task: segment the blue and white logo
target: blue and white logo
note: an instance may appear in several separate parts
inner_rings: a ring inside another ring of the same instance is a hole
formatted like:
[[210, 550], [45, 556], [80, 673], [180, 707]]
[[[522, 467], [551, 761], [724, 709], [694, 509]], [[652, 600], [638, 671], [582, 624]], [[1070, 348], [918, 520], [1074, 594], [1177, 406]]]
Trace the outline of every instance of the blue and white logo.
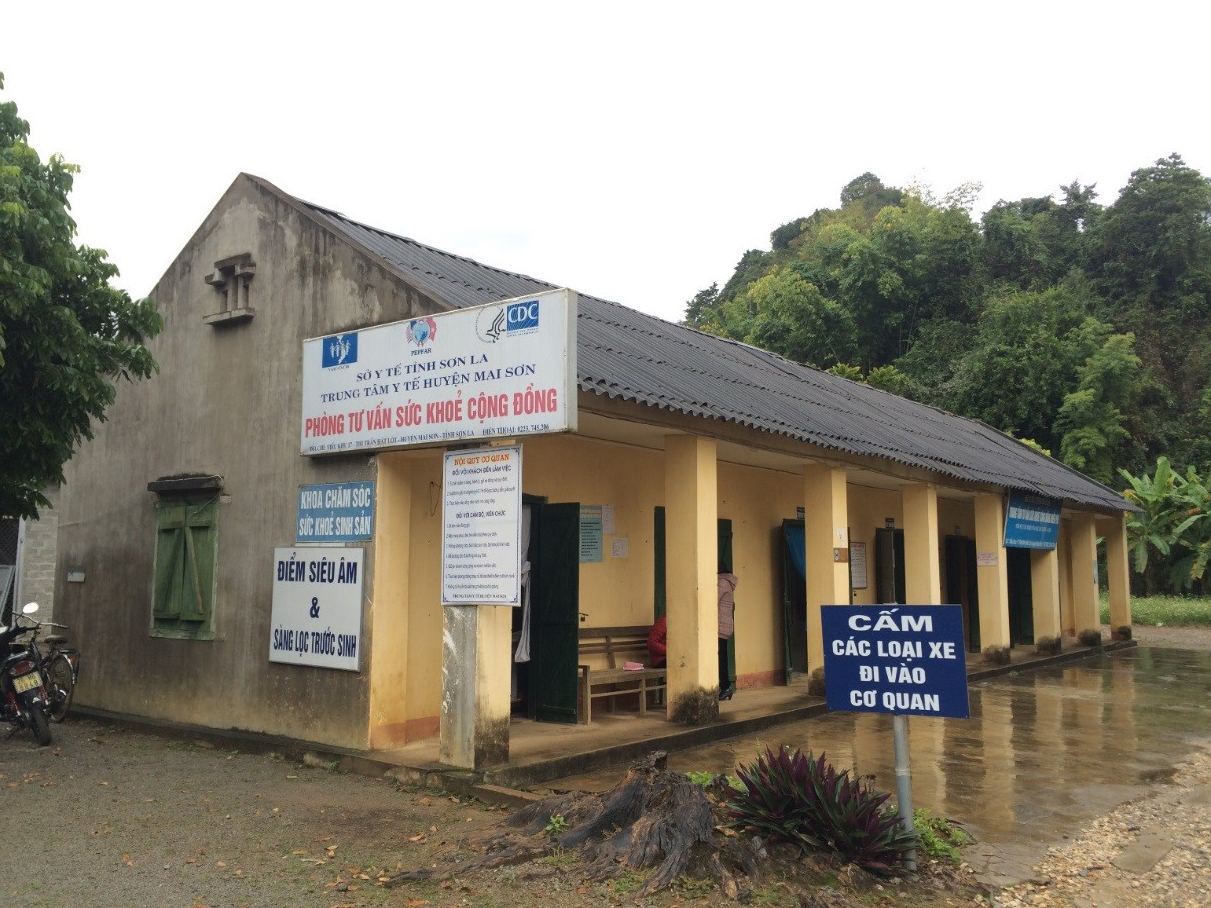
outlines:
[[326, 337], [322, 344], [322, 367], [326, 369], [332, 367], [346, 365], [357, 362], [358, 357], [357, 346], [358, 337], [356, 333]]
[[540, 302], [536, 299], [509, 304], [506, 309], [506, 333], [529, 333], [537, 330], [539, 326]]

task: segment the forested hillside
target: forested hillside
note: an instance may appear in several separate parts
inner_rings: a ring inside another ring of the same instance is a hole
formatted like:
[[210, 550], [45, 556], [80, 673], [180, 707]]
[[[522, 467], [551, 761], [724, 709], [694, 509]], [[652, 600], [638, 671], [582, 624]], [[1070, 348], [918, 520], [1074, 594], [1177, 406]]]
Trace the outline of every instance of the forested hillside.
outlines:
[[977, 221], [971, 216], [972, 187], [964, 187], [939, 200], [923, 190], [891, 188], [867, 172], [845, 186], [836, 209], [823, 209], [774, 229], [769, 250], [746, 251], [723, 289], [714, 284], [690, 300], [684, 320], [693, 327], [753, 343], [789, 357], [988, 423], [1039, 446], [1102, 482], [1124, 489], [1120, 468], [1139, 475], [1165, 456], [1179, 472], [1191, 465], [1204, 472], [1211, 459], [1211, 182], [1175, 155], [1134, 172], [1117, 199], [1103, 206], [1094, 188], [1073, 181], [1051, 196], [998, 202]]

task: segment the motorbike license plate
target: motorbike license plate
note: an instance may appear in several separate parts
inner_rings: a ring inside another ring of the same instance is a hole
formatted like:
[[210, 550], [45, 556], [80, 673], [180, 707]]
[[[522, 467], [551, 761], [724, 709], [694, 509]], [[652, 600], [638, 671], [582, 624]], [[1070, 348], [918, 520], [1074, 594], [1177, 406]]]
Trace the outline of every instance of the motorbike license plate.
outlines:
[[14, 678], [14, 685], [16, 693], [21, 693], [41, 686], [43, 683], [39, 672], [35, 671]]

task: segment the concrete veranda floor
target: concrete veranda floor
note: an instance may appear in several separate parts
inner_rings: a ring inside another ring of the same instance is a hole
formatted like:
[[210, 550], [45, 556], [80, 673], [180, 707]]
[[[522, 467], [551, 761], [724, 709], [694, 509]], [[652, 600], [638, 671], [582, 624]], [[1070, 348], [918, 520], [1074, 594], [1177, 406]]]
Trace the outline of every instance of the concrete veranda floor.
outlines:
[[[789, 685], [738, 690], [732, 699], [720, 703], [720, 719], [705, 726], [689, 728], [669, 723], [661, 709], [650, 709], [644, 718], [635, 711], [595, 711], [592, 724], [565, 725], [515, 718], [510, 729], [510, 762], [484, 771], [483, 780], [491, 784], [527, 788], [538, 786], [569, 787], [574, 780], [599, 771], [624, 770], [629, 763], [655, 750], [679, 752], [725, 740], [759, 736], [766, 730], [828, 714], [822, 697], [808, 695], [806, 678], [801, 676]], [[434, 737], [397, 749], [375, 752], [374, 759], [398, 767], [397, 774], [427, 784], [441, 785], [440, 776], [459, 772], [439, 762], [439, 741]], [[1038, 656], [1030, 646], [1013, 649], [1009, 666], [990, 666], [969, 653], [967, 672], [970, 684], [1006, 674], [1089, 658], [1097, 653], [1067, 637], [1063, 651], [1059, 655]], [[1131, 643], [1107, 643], [1106, 652], [1135, 646]]]

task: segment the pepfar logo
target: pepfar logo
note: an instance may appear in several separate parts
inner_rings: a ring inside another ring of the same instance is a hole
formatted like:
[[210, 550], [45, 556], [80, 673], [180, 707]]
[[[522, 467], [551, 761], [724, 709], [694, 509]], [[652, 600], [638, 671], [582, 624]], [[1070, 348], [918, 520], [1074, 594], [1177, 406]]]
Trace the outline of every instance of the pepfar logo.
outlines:
[[357, 333], [351, 333], [325, 338], [322, 344], [322, 365], [324, 369], [356, 363], [358, 358], [358, 337]]
[[527, 301], [509, 304], [506, 308], [506, 334], [529, 333], [537, 330], [539, 326], [540, 302], [536, 299]]

